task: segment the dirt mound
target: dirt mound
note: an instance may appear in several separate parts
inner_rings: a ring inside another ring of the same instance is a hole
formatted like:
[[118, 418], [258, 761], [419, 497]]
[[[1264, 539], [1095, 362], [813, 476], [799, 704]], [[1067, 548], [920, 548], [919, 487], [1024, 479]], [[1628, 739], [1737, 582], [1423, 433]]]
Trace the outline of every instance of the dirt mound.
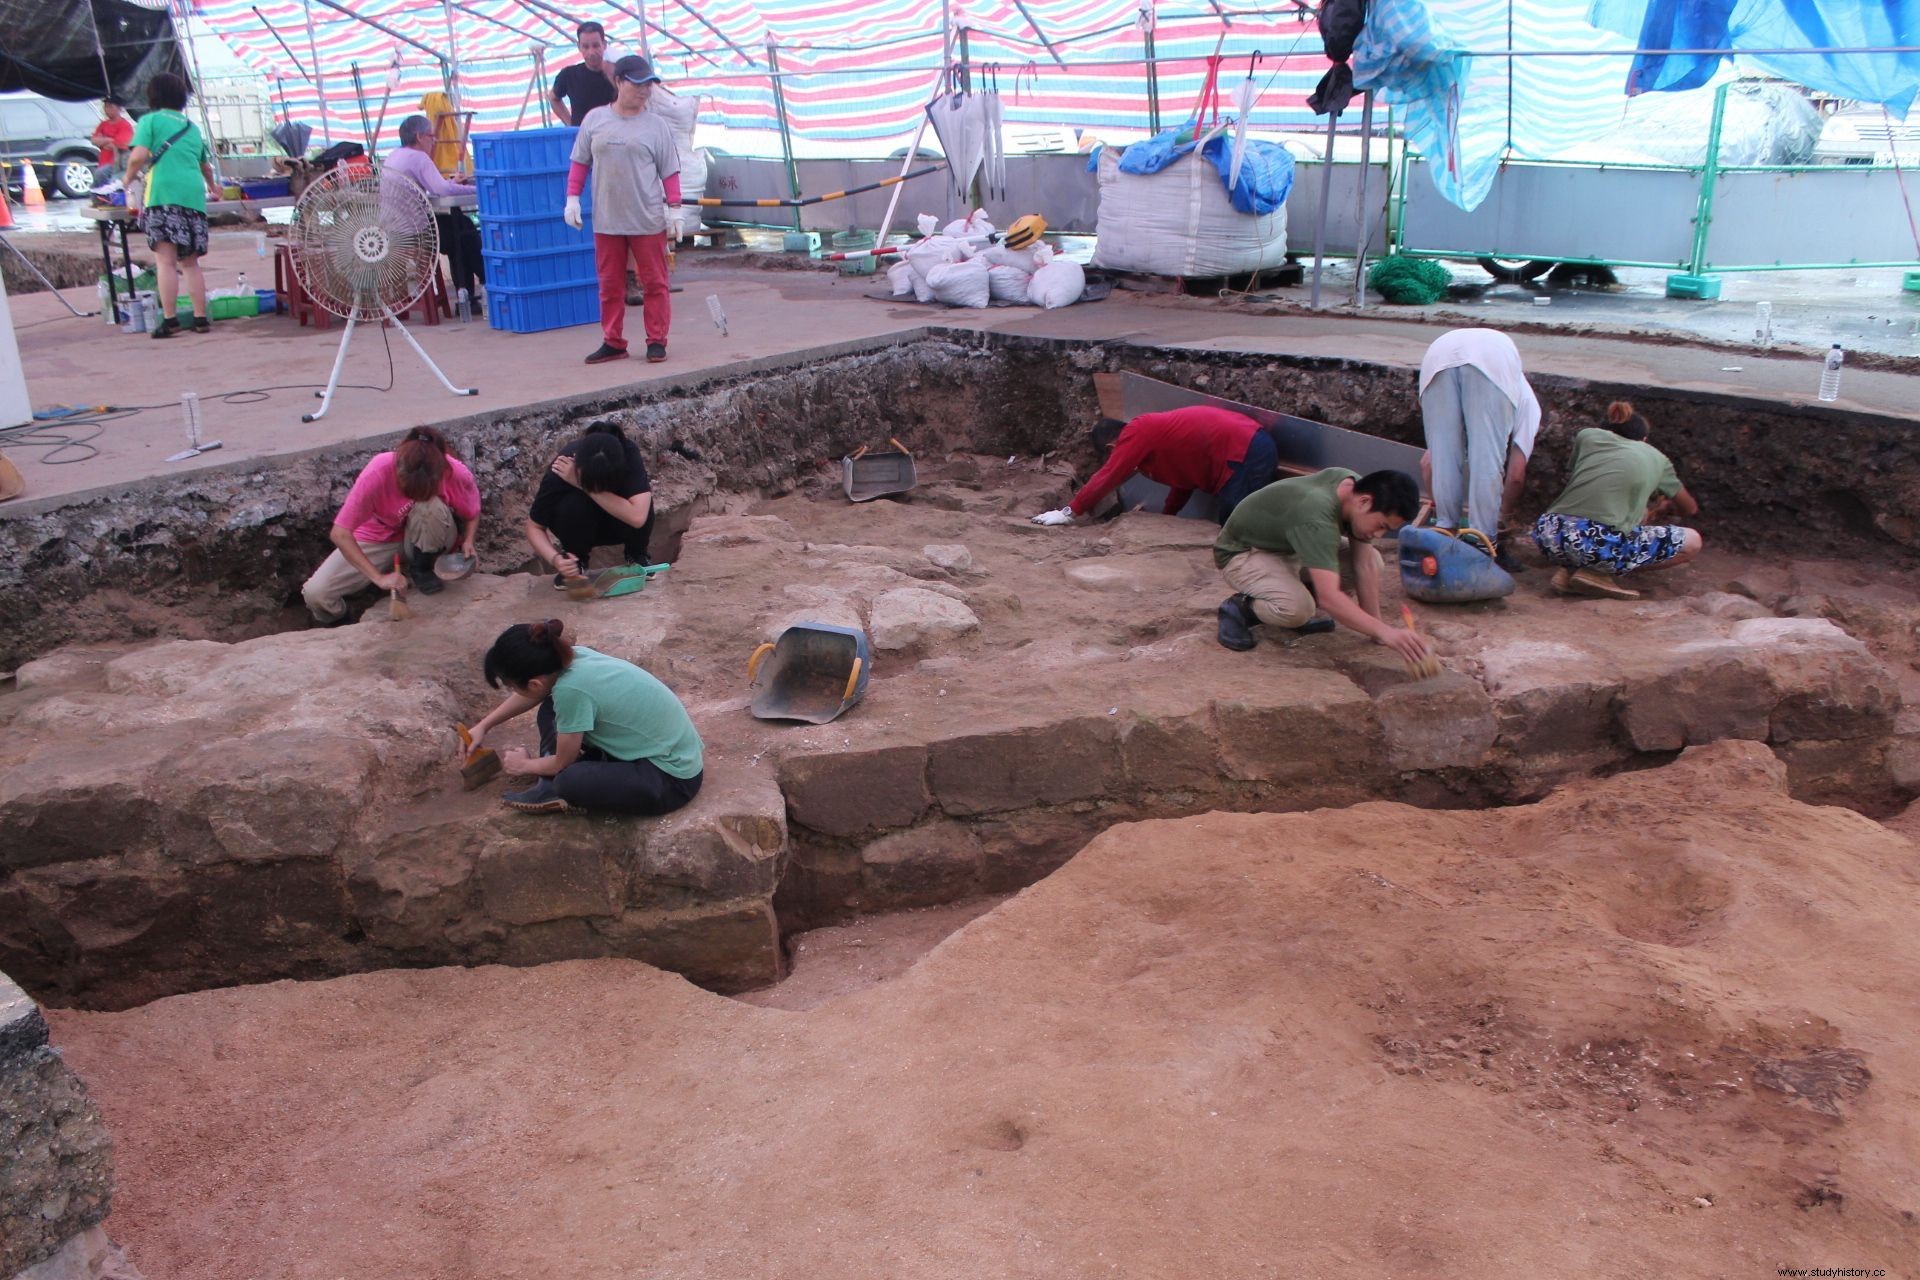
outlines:
[[630, 961], [380, 974], [198, 993], [115, 1014], [53, 1013], [57, 1041], [94, 1090], [120, 1143], [116, 1230], [150, 1278], [811, 1276], [1750, 1275], [1782, 1266], [1864, 1266], [1910, 1276], [1920, 1234], [1920, 1026], [1916, 846], [1858, 814], [1788, 800], [1781, 765], [1757, 743], [1697, 748], [1666, 769], [1577, 784], [1531, 808], [1443, 814], [1388, 803], [1293, 815], [1217, 814], [1111, 828], [1061, 871], [957, 932], [903, 977], [801, 1013], [747, 1007]]

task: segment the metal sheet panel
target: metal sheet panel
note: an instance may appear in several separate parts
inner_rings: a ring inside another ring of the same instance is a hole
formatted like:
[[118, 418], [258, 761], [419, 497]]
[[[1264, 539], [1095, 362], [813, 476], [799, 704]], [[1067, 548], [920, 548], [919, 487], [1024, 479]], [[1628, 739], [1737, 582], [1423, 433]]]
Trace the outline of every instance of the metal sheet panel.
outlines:
[[[1292, 251], [1310, 257], [1319, 213], [1320, 190], [1326, 174], [1331, 172], [1326, 249], [1328, 256], [1352, 257], [1361, 233], [1355, 207], [1362, 177], [1358, 163], [1335, 163], [1330, 166], [1318, 161], [1300, 161], [1296, 163], [1294, 185], [1286, 200], [1288, 244]], [[1367, 253], [1375, 258], [1385, 252], [1389, 182], [1389, 168], [1383, 161], [1367, 165], [1367, 213], [1370, 235]]]
[[1698, 178], [1692, 172], [1612, 166], [1585, 167], [1512, 163], [1502, 166], [1486, 199], [1473, 211], [1463, 211], [1445, 200], [1433, 185], [1423, 159], [1408, 164], [1406, 206], [1401, 227], [1402, 245], [1411, 250], [1467, 257], [1485, 255], [1508, 258], [1656, 263], [1684, 267], [1692, 252], [1692, 223], [1698, 198]]
[[1275, 436], [1281, 463], [1314, 469], [1338, 465], [1364, 474], [1381, 469], [1400, 470], [1419, 477], [1420, 448], [1191, 390], [1135, 373], [1122, 374], [1122, 405], [1127, 419], [1143, 414], [1200, 405], [1209, 405], [1242, 413], [1270, 430]]
[[1820, 166], [1816, 168], [1769, 172], [1723, 172], [1718, 177], [1708, 238], [1706, 271], [1778, 264], [1919, 263], [1920, 258], [1897, 170], [1859, 166]]

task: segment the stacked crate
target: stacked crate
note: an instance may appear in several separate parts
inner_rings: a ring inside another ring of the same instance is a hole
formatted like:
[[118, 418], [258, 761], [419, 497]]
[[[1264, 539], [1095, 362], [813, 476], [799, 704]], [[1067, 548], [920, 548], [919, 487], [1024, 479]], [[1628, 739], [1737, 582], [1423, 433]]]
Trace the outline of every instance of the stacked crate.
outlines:
[[[571, 229], [563, 219], [569, 158], [577, 130], [571, 126], [473, 135], [473, 144], [487, 290], [487, 317], [492, 328], [521, 334], [596, 322], [600, 315], [591, 228]], [[590, 217], [590, 196], [582, 194], [583, 211]]]

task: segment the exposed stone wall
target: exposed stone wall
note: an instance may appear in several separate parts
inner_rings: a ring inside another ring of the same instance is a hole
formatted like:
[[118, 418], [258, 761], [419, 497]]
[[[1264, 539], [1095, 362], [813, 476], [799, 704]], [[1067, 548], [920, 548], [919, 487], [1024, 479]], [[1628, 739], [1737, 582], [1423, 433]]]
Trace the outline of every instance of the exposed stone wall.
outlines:
[[53, 1258], [73, 1239], [96, 1227], [107, 1216], [112, 1188], [112, 1143], [83, 1085], [48, 1042], [48, 1028], [38, 1008], [4, 973], [0, 973], [0, 1277], [10, 1277]]
[[[1414, 372], [1354, 359], [1270, 357], [1228, 352], [1172, 352], [1125, 343], [1092, 344], [939, 331], [741, 365], [713, 374], [475, 415], [443, 424], [465, 451], [489, 499], [481, 552], [493, 567], [525, 562], [519, 524], [551, 450], [599, 415], [625, 420], [653, 459], [663, 516], [653, 552], [670, 558], [691, 514], [730, 494], [778, 492], [857, 446], [897, 436], [918, 451], [1060, 452], [1086, 467], [1085, 427], [1098, 416], [1089, 374], [1124, 369], [1407, 442], [1421, 440]], [[62, 643], [161, 634], [233, 639], [299, 624], [299, 612], [281, 612], [326, 550], [329, 522], [366, 456], [398, 439], [387, 438], [147, 482], [119, 491], [18, 505], [0, 523], [0, 668], [15, 666]], [[1907, 421], [1816, 406], [1800, 409], [1716, 394], [1536, 375], [1545, 418], [1522, 507], [1539, 510], [1562, 486], [1572, 433], [1598, 420], [1610, 399], [1633, 399], [1705, 508], [1699, 522], [1709, 537], [1739, 547], [1920, 556], [1920, 433]]]

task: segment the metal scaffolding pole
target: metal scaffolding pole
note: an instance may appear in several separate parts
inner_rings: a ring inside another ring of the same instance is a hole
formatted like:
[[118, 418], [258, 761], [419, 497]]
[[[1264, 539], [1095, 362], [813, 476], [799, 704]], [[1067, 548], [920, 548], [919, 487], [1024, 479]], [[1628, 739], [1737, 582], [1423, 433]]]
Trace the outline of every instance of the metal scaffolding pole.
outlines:
[[[780, 85], [777, 46], [773, 37], [769, 35], [766, 47], [769, 67], [772, 74], [772, 88], [785, 165], [789, 181], [791, 196], [796, 200], [800, 198], [801, 192], [793, 150], [791, 133], [784, 95]], [[803, 230], [802, 212], [796, 207], [794, 211], [795, 230]]]
[[303, 0], [303, 8], [306, 22], [312, 71], [311, 80], [315, 89], [318, 105], [317, 131], [320, 135], [323, 149], [331, 142], [330, 133], [327, 123], [326, 96], [317, 50], [317, 42], [312, 11], [312, 0]]
[[1368, 196], [1371, 131], [1374, 101], [1370, 89], [1363, 96], [1359, 191], [1356, 200], [1356, 220], [1359, 230], [1354, 266], [1355, 274], [1353, 304], [1356, 308], [1363, 306], [1365, 301], [1365, 268], [1371, 233], [1371, 225]]
[[459, 85], [459, 56], [451, 0], [442, 0], [442, 9], [447, 32], [447, 59], [445, 64], [447, 73], [449, 95], [453, 108], [457, 112], [464, 108]]
[[1332, 158], [1334, 149], [1336, 124], [1340, 114], [1337, 110], [1329, 113], [1325, 153], [1322, 168], [1322, 181], [1315, 238], [1315, 257], [1311, 291], [1310, 308], [1317, 310], [1321, 305], [1321, 287], [1327, 224], [1332, 183]]

